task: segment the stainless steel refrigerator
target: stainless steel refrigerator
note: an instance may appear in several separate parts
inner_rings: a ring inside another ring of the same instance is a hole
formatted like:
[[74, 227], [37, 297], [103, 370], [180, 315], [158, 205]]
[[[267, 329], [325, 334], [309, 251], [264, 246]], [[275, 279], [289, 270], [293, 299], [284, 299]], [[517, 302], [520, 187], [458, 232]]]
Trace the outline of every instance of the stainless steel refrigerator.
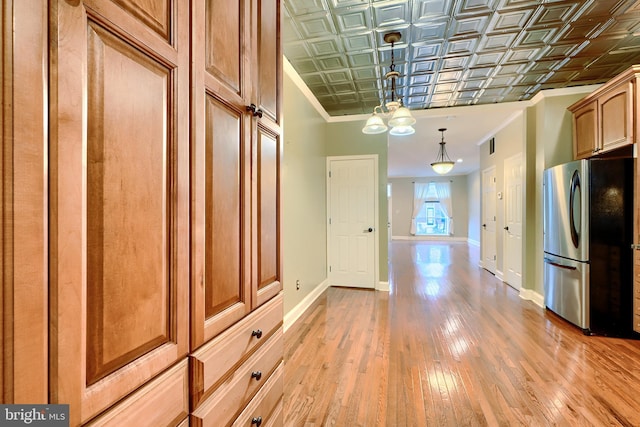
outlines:
[[545, 169], [543, 179], [544, 203], [544, 275], [545, 307], [579, 327], [587, 334], [591, 333], [614, 336], [633, 336], [633, 267], [631, 246], [633, 238], [633, 158], [580, 160]]

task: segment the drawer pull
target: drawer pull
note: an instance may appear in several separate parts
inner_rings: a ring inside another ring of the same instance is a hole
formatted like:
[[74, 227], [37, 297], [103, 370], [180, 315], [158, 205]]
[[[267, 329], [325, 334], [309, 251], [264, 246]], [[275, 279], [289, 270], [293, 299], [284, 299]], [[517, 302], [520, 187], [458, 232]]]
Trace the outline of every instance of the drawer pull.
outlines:
[[261, 371], [255, 371], [251, 373], [251, 378], [255, 378], [257, 382], [258, 381], [260, 380], [262, 375]]
[[258, 427], [260, 427], [262, 423], [262, 417], [260, 416], [256, 417], [253, 417], [251, 421], [251, 424], [254, 425], [254, 424]]
[[253, 330], [251, 335], [253, 336], [251, 337], [257, 337], [255, 338], [260, 339], [262, 337], [263, 333], [260, 329], [256, 329], [258, 330]]

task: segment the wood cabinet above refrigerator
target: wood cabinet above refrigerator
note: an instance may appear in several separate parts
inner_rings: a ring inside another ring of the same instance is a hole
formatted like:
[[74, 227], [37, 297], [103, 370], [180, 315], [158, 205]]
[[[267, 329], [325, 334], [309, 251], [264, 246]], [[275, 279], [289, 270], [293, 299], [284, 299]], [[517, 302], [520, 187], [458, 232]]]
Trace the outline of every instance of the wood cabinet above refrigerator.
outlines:
[[636, 143], [639, 123], [636, 118], [639, 108], [638, 80], [640, 79], [640, 65], [635, 65], [602, 86], [595, 91], [568, 108], [573, 115], [573, 149], [574, 159], [583, 159], [601, 155], [616, 149]]

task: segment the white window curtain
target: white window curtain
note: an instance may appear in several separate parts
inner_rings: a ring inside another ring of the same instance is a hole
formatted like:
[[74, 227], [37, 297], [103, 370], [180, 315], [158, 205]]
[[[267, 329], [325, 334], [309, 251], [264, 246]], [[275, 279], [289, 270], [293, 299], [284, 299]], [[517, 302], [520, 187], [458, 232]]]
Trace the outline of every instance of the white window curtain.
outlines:
[[449, 218], [449, 235], [454, 235], [454, 226], [452, 205], [451, 190], [449, 182], [436, 182], [435, 186], [440, 206], [444, 212], [444, 215]]
[[429, 183], [414, 183], [414, 198], [413, 211], [411, 221], [411, 226], [410, 233], [415, 236], [417, 228], [416, 223], [416, 219], [422, 208], [424, 204], [427, 200], [427, 196], [429, 188]]

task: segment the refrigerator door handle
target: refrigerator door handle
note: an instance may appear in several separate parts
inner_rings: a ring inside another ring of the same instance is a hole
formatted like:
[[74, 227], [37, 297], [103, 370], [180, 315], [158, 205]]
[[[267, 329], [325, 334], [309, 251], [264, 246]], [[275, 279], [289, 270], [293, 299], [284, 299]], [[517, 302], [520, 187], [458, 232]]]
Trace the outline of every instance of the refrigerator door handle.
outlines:
[[573, 174], [571, 179], [570, 188], [570, 195], [569, 208], [570, 216], [569, 223], [572, 242], [575, 248], [579, 248], [579, 235], [578, 231], [575, 226], [574, 203], [574, 199], [577, 191], [581, 190], [580, 178], [577, 169]]
[[570, 266], [557, 263], [546, 257], [544, 258], [544, 262], [559, 268], [561, 268], [569, 270], [577, 270], [577, 267], [573, 266]]

